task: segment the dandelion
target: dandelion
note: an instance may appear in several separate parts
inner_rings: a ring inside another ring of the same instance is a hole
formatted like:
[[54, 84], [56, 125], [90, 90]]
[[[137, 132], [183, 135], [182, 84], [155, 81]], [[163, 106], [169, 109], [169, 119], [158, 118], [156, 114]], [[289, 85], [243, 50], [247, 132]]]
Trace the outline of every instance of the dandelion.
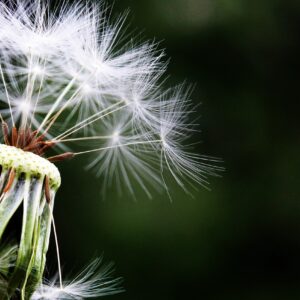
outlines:
[[[150, 186], [167, 188], [164, 177], [167, 171], [185, 191], [188, 182], [207, 184], [207, 175], [216, 175], [217, 168], [210, 165], [207, 157], [198, 156], [188, 151], [184, 142], [194, 129], [188, 118], [193, 109], [188, 99], [189, 93], [183, 85], [163, 91], [161, 78], [166, 68], [162, 60], [163, 52], [158, 50], [155, 42], [135, 46], [132, 40], [124, 45], [121, 31], [125, 18], [121, 16], [114, 24], [104, 17], [107, 8], [83, 2], [70, 6], [63, 4], [52, 13], [49, 6], [51, 2], [35, 0], [29, 1], [15, 0], [9, 5], [0, 1], [0, 118], [2, 129], [2, 143], [0, 147], [0, 239], [2, 239], [8, 225], [21, 206], [23, 213], [20, 243], [0, 253], [0, 298], [43, 299], [83, 299], [102, 296], [118, 292], [119, 279], [113, 280], [110, 276], [110, 268], [99, 270], [101, 260], [96, 260], [71, 281], [63, 281], [53, 212], [55, 195], [61, 183], [60, 173], [55, 163], [85, 155], [90, 160], [88, 167], [94, 169], [99, 176], [104, 175], [104, 187], [111, 185], [127, 189], [133, 196], [134, 192], [132, 180], [139, 184], [146, 194], [151, 197]], [[58, 276], [51, 281], [43, 280], [51, 229], [55, 236], [58, 264]]]

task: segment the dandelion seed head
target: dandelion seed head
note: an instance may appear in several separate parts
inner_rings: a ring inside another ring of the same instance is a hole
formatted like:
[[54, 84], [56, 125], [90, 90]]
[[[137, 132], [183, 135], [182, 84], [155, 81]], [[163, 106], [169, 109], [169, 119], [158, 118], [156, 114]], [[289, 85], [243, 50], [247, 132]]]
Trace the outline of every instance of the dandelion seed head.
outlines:
[[5, 168], [9, 169], [13, 168], [18, 172], [28, 174], [34, 176], [48, 176], [52, 184], [57, 188], [60, 186], [61, 180], [60, 174], [57, 167], [53, 164], [39, 156], [30, 152], [24, 151], [15, 147], [0, 144], [0, 165]]
[[[162, 77], [166, 69], [166, 64], [163, 60], [164, 52], [159, 50], [157, 42], [147, 42], [139, 45], [132, 39], [126, 43], [122, 31], [126, 19], [126, 15], [120, 17], [113, 22], [105, 17], [106, 7], [80, 2], [73, 5], [64, 5], [53, 14], [49, 10], [49, 3], [35, 0], [28, 3], [19, 0], [13, 10], [1, 2], [0, 25], [0, 54], [2, 73], [2, 81], [0, 85], [2, 95], [0, 100], [9, 106], [0, 111], [10, 123], [17, 122], [18, 126], [29, 127], [48, 138], [54, 140], [53, 146], [57, 149], [64, 147], [65, 142], [84, 142], [86, 149], [79, 154], [93, 153], [89, 167], [93, 167], [99, 175], [106, 175], [110, 178], [107, 184], [113, 181], [112, 176], [118, 176], [118, 183], [123, 175], [128, 190], [133, 190], [130, 180], [134, 180], [144, 187], [143, 180], [157, 181], [162, 171], [154, 172], [158, 164], [169, 170], [179, 183], [182, 175], [202, 184], [202, 176], [209, 170], [196, 162], [198, 157], [185, 151], [185, 139], [193, 133], [192, 126], [188, 120], [191, 107], [184, 85], [164, 90]], [[141, 173], [147, 174], [142, 180]]]
[[[119, 281], [110, 279], [108, 268], [101, 272], [96, 272], [101, 261], [94, 262], [71, 281], [62, 281], [57, 236], [52, 212], [55, 193], [61, 182], [60, 174], [54, 163], [84, 155], [89, 159], [88, 167], [101, 177], [104, 191], [109, 187], [128, 192], [134, 197], [138, 185], [150, 199], [154, 189], [167, 188], [165, 178], [167, 172], [187, 192], [189, 183], [208, 185], [208, 175], [217, 175], [218, 167], [212, 166], [208, 157], [195, 154], [188, 140], [195, 130], [194, 122], [189, 121], [194, 109], [191, 103], [189, 90], [184, 84], [165, 90], [163, 77], [167, 68], [163, 53], [156, 42], [137, 43], [133, 37], [127, 41], [123, 32], [127, 13], [113, 21], [104, 15], [110, 15], [102, 1], [99, 6], [86, 1], [77, 1], [72, 6], [65, 2], [52, 13], [50, 9], [51, 0], [17, 0], [8, 5], [0, 0], [0, 119], [3, 133], [0, 148], [0, 184], [1, 190], [0, 205], [11, 205], [9, 214], [0, 216], [0, 238], [9, 220], [23, 201], [25, 209], [34, 210], [24, 216], [36, 217], [30, 230], [23, 233], [31, 235], [40, 231], [45, 241], [35, 236], [38, 245], [36, 249], [18, 249], [35, 264], [34, 255], [45, 258], [52, 224], [56, 242], [59, 276], [51, 281], [46, 280], [36, 289], [31, 299], [84, 299], [117, 293]], [[45, 262], [41, 261], [39, 265], [34, 267], [35, 272], [27, 271], [28, 277], [24, 282], [40, 282]], [[0, 274], [1, 270], [1, 259], [7, 263], [8, 255], [0, 256]], [[14, 272], [18, 272], [20, 262], [17, 258]], [[39, 275], [38, 280], [30, 278]]]

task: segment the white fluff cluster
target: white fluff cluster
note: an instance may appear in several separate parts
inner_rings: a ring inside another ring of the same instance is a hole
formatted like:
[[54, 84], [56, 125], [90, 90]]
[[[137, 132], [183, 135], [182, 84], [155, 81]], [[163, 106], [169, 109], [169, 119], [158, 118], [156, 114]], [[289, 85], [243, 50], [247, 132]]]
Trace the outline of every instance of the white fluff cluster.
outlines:
[[98, 269], [101, 264], [101, 259], [97, 259], [88, 266], [79, 274], [72, 281], [65, 283], [61, 286], [60, 286], [56, 276], [52, 281], [46, 282], [43, 284], [36, 290], [30, 300], [38, 300], [42, 299], [47, 300], [54, 300], [69, 299], [78, 300], [91, 298], [112, 295], [120, 292], [121, 290], [119, 288], [120, 279], [111, 279], [110, 275], [111, 271], [111, 265], [108, 265], [99, 271]]
[[[14, 266], [15, 261], [17, 257], [17, 250], [18, 250], [16, 245], [12, 246], [10, 245], [6, 245], [0, 248], [0, 287], [1, 285], [1, 275], [3, 275], [7, 273], [9, 269], [10, 268]], [[1, 290], [1, 286], [0, 288]]]
[[6, 277], [9, 272], [10, 268], [14, 267], [17, 256], [18, 247], [15, 245], [8, 244], [4, 244], [0, 249], [0, 294], [2, 297], [7, 296], [7, 287], [8, 283]]
[[82, 145], [84, 149], [74, 155], [92, 153], [90, 167], [94, 167], [99, 175], [104, 175], [106, 185], [125, 183], [128, 190], [133, 193], [132, 179], [139, 183], [146, 193], [150, 196], [145, 180], [150, 182], [156, 187], [164, 182], [163, 176], [165, 169], [169, 171], [184, 189], [187, 182], [196, 182], [206, 185], [206, 176], [215, 174], [215, 168], [206, 163], [205, 158], [186, 151], [185, 140], [191, 135], [192, 126], [188, 116], [192, 110], [187, 91], [181, 86], [164, 91], [161, 87], [161, 77], [165, 70], [165, 65], [162, 61], [163, 52], [157, 50], [157, 43], [149, 42], [137, 46], [130, 40], [126, 43], [121, 33], [125, 17], [120, 17], [112, 24], [105, 17], [107, 10], [103, 4], [99, 7], [82, 1], [72, 6], [65, 5], [51, 13], [49, 7], [50, 2], [36, 0], [28, 1], [16, 0], [11, 2], [10, 7], [0, 2], [0, 57], [2, 82], [0, 87], [1, 113], [5, 121], [25, 128], [29, 126], [36, 129], [56, 143], [59, 149], [65, 149], [64, 144], [75, 143]]

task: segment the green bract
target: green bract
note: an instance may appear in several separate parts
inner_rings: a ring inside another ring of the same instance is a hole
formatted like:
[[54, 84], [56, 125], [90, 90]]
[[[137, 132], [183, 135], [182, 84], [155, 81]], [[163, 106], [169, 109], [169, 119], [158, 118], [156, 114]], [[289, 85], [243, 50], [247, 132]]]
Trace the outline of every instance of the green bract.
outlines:
[[[41, 283], [46, 261], [46, 255], [48, 248], [51, 229], [52, 214], [55, 194], [61, 182], [60, 174], [57, 168], [47, 160], [30, 152], [27, 152], [12, 146], [0, 145], [0, 164], [1, 168], [0, 183], [0, 238], [1, 240], [6, 228], [18, 209], [22, 208], [23, 212], [21, 236], [15, 261], [7, 272], [0, 274], [0, 278], [6, 282], [7, 289], [0, 289], [0, 299], [11, 299], [16, 292], [20, 291], [21, 295], [21, 299], [30, 299], [31, 295], [34, 291], [37, 285]], [[49, 187], [46, 187], [46, 177], [49, 177]], [[9, 188], [6, 188], [9, 182]], [[46, 193], [48, 193], [48, 202]]]

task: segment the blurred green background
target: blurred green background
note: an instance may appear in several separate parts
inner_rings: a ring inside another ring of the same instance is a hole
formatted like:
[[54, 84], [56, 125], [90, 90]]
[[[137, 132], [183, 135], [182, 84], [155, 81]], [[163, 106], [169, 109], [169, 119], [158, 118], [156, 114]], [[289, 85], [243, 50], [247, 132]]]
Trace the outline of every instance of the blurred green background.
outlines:
[[[63, 184], [57, 196], [55, 213], [65, 274], [76, 272], [95, 256], [104, 254], [105, 261], [115, 261], [116, 275], [124, 278], [125, 293], [106, 299], [154, 300], [199, 299], [279, 300], [300, 299], [300, 227], [299, 170], [300, 166], [299, 107], [300, 1], [257, 0], [114, 0], [112, 16], [116, 16], [125, 9], [130, 8], [129, 29], [134, 35], [141, 32], [144, 39], [156, 39], [171, 59], [168, 71], [170, 84], [185, 81], [196, 84], [192, 97], [195, 104], [201, 103], [199, 110], [201, 132], [193, 138], [201, 142], [195, 151], [223, 158], [226, 171], [221, 178], [210, 178], [211, 192], [201, 188], [191, 197], [182, 192], [174, 184], [172, 204], [166, 195], [154, 192], [152, 201], [138, 194], [136, 201], [126, 194], [119, 198], [114, 190], [109, 192], [105, 200], [100, 196], [101, 181], [82, 168], [84, 161], [74, 160], [61, 165]], [[55, 268], [55, 253], [52, 247], [49, 256], [49, 268]]]

